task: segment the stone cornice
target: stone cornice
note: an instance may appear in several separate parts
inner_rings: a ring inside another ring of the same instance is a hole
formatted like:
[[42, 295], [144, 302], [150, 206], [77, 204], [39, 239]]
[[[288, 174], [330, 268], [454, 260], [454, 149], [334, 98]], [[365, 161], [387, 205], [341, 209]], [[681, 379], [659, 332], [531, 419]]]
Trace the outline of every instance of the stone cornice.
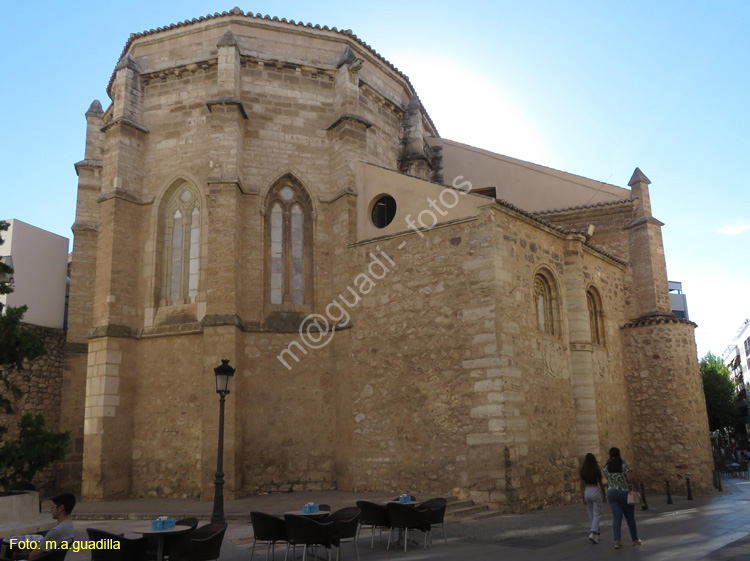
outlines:
[[212, 112], [213, 107], [220, 106], [233, 106], [237, 108], [240, 112], [242, 116], [245, 120], [249, 120], [247, 114], [241, 101], [236, 98], [232, 97], [218, 97], [205, 102], [209, 112]]
[[88, 343], [66, 342], [63, 347], [63, 353], [69, 353], [84, 354], [88, 352]]
[[74, 164], [75, 169], [78, 176], [80, 173], [80, 169], [102, 169], [103, 165], [103, 160], [91, 159], [84, 159]]
[[259, 189], [254, 187], [245, 187], [242, 182], [238, 174], [227, 174], [215, 173], [213, 174], [209, 174], [206, 178], [206, 183], [210, 186], [231, 185], [236, 187], [241, 193], [249, 195], [256, 195], [259, 193]]
[[370, 121], [358, 115], [352, 113], [346, 112], [339, 117], [330, 125], [325, 130], [331, 130], [337, 127], [346, 121], [351, 121], [365, 126], [366, 129], [372, 127], [373, 125]]
[[140, 132], [146, 133], [150, 132], [146, 127], [124, 117], [119, 117], [114, 119], [105, 125], [101, 128], [101, 132], [106, 132], [112, 128], [118, 125], [128, 127]]
[[356, 197], [358, 195], [350, 185], [340, 190], [329, 199], [320, 199], [321, 202], [328, 204], [332, 203], [343, 197], [352, 196]]
[[636, 219], [631, 222], [624, 227], [626, 229], [634, 228], [643, 224], [651, 224], [655, 225], [659, 227], [664, 226], [664, 223], [650, 216], [643, 216]]
[[102, 326], [98, 326], [91, 329], [87, 335], [88, 339], [102, 338], [104, 337], [127, 338], [136, 339], [140, 338], [142, 330], [128, 326], [112, 324]]
[[79, 222], [75, 222], [71, 227], [71, 231], [75, 233], [76, 232], [85, 232], [83, 231], [98, 232], [98, 225], [91, 223]]
[[100, 203], [107, 201], [107, 200], [115, 198], [127, 201], [132, 203], [141, 205], [146, 204], [137, 197], [120, 188], [115, 188], [114, 190], [104, 193], [103, 193], [97, 198], [97, 202]]

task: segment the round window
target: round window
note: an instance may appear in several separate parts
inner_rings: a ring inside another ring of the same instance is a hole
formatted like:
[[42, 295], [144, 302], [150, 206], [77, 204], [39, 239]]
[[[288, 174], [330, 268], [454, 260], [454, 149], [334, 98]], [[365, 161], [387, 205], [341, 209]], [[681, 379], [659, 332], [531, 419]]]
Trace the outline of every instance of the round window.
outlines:
[[383, 228], [389, 225], [393, 220], [395, 216], [397, 207], [395, 199], [388, 195], [383, 195], [376, 200], [372, 208], [371, 218], [374, 226], [378, 228]]

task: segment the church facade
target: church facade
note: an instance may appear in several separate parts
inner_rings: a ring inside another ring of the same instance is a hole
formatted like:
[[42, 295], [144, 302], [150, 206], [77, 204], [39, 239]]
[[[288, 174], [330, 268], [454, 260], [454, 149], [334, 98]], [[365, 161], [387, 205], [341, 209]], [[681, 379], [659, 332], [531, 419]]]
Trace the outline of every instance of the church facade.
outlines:
[[681, 489], [687, 476], [699, 492], [711, 489], [711, 452], [693, 331], [696, 325], [671, 315], [660, 222], [651, 215], [648, 179], [638, 168], [625, 189], [442, 139], [407, 77], [351, 32], [244, 13], [237, 9], [130, 36], [107, 89], [112, 101], [105, 111], [97, 101], [88, 109], [85, 156], [76, 166], [79, 180], [60, 429], [71, 430], [76, 444], [58, 473], [58, 484], [80, 489], [85, 501], [132, 497], [212, 497], [219, 413], [213, 371], [225, 357], [237, 369], [227, 403], [224, 469], [227, 495], [310, 489], [387, 490], [422, 494], [452, 492], [510, 511], [567, 503], [577, 498], [577, 471], [582, 455], [618, 446], [648, 485], [674, 475], [673, 488]]

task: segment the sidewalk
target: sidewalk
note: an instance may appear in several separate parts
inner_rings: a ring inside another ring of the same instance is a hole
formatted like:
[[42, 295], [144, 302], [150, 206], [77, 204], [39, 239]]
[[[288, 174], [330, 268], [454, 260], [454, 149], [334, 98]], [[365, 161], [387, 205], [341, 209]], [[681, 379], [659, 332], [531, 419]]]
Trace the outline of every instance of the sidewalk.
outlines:
[[[683, 497], [674, 497], [674, 505], [667, 505], [665, 496], [649, 496], [649, 511], [636, 510], [639, 537], [645, 542], [642, 547], [631, 547], [626, 525], [623, 521], [623, 550], [613, 550], [611, 514], [606, 506], [601, 528], [603, 542], [595, 546], [588, 541], [588, 519], [583, 505], [574, 505], [523, 514], [510, 514], [484, 520], [446, 523], [448, 546], [443, 543], [441, 530], [435, 532], [433, 548], [427, 550], [414, 546], [406, 553], [401, 550], [386, 551], [387, 533], [381, 545], [376, 534], [374, 550], [369, 549], [369, 533], [365, 531], [359, 542], [361, 561], [400, 559], [487, 561], [501, 559], [512, 561], [566, 561], [644, 559], [659, 561], [675, 560], [750, 561], [750, 480], [725, 479], [723, 493], [688, 501]], [[225, 502], [225, 509], [229, 524], [220, 561], [248, 561], [253, 538], [248, 513], [253, 509], [278, 514], [299, 508], [307, 501], [331, 504], [333, 510], [363, 499], [378, 501], [392, 498], [393, 493], [350, 493], [330, 492], [290, 493], [261, 496]], [[127, 534], [133, 518], [152, 519], [159, 515], [211, 517], [212, 503], [190, 500], [134, 499], [101, 503], [81, 503], [76, 508], [76, 539], [85, 540], [87, 526]], [[65, 561], [83, 561], [90, 559], [89, 552], [70, 552]], [[355, 559], [353, 545], [349, 543], [342, 548], [342, 558]], [[283, 559], [284, 546], [276, 551], [276, 559]], [[258, 547], [259, 559], [265, 559], [265, 548]]]

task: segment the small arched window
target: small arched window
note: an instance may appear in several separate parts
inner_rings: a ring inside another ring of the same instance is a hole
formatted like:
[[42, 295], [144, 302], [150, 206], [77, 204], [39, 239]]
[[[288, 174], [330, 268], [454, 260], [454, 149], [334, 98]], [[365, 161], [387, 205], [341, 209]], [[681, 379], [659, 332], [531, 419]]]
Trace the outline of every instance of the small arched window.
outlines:
[[303, 187], [291, 177], [285, 177], [272, 187], [266, 199], [266, 259], [268, 274], [266, 278], [267, 294], [267, 302], [273, 308], [283, 310], [288, 309], [293, 310], [312, 304], [312, 208], [309, 196]]
[[199, 286], [200, 263], [201, 207], [197, 191], [189, 184], [185, 182], [176, 187], [164, 202], [161, 222], [162, 234], [161, 270], [160, 306], [171, 306], [196, 302]]
[[554, 282], [550, 276], [544, 272], [538, 272], [534, 278], [534, 293], [533, 293], [537, 327], [539, 331], [553, 335], [558, 333], [558, 322], [557, 297]]
[[600, 296], [597, 290], [593, 287], [589, 287], [586, 293], [590, 324], [591, 340], [592, 344], [605, 345], [603, 314], [603, 309]]

